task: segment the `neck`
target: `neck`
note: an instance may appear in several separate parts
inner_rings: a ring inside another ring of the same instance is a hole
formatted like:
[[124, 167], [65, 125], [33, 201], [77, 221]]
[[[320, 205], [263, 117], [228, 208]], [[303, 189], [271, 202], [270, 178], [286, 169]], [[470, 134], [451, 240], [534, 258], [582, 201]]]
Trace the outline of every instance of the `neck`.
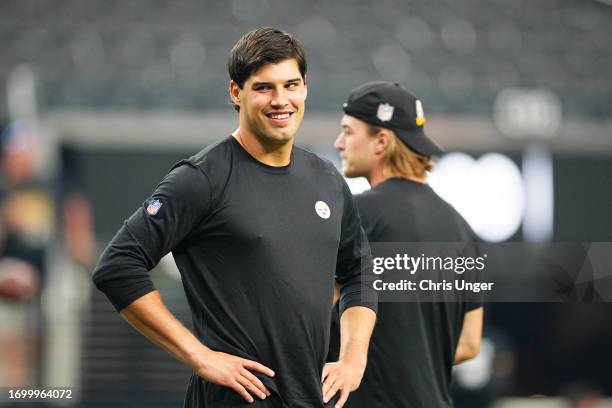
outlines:
[[251, 156], [262, 163], [271, 166], [280, 167], [288, 165], [290, 162], [291, 153], [293, 144], [293, 140], [283, 143], [267, 143], [253, 133], [245, 130], [243, 128], [239, 127], [232, 135]]
[[366, 179], [367, 179], [372, 189], [373, 188], [374, 188], [390, 177], [386, 177], [383, 173], [382, 168], [383, 167], [377, 166], [366, 175]]
[[377, 166], [367, 175], [365, 176], [369, 183], [372, 189], [385, 181], [391, 178], [402, 178], [410, 180], [419, 183], [426, 184], [426, 179], [423, 177], [408, 177], [390, 174], [385, 174], [381, 166]]

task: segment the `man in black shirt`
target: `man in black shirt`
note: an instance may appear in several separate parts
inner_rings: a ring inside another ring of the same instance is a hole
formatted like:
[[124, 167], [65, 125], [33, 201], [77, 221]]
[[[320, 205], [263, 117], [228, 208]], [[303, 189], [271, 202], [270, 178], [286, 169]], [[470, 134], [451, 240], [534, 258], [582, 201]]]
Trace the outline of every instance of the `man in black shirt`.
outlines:
[[[348, 187], [332, 164], [292, 144], [303, 117], [306, 97], [306, 61], [301, 43], [288, 33], [272, 28], [259, 28], [243, 36], [233, 48], [228, 62], [230, 99], [239, 114], [239, 128], [231, 136], [176, 164], [145, 203], [128, 219], [105, 250], [92, 278], [126, 320], [151, 340], [193, 369], [184, 407], [241, 407], [253, 402], [262, 407], [320, 407], [333, 405], [333, 396], [339, 394], [338, 408], [359, 384], [364, 371], [368, 344], [375, 318], [376, 295], [369, 285], [362, 284], [362, 269], [371, 267], [370, 250]], [[171, 250], [178, 266], [192, 314], [194, 334], [184, 327], [166, 308], [147, 273]], [[342, 351], [340, 361], [324, 365], [328, 342], [334, 279], [341, 288]]]
[[[442, 154], [442, 149], [422, 132], [425, 119], [421, 102], [397, 84], [379, 81], [365, 84], [353, 90], [343, 107], [342, 130], [335, 143], [342, 157], [344, 174], [348, 177], [367, 177], [372, 189], [354, 198], [369, 242], [469, 242], [473, 240], [472, 230], [454, 208], [440, 198], [426, 183], [426, 174], [432, 167], [431, 157]], [[474, 357], [478, 352], [481, 337], [483, 309], [480, 303], [467, 302], [429, 303], [423, 302], [381, 303], [376, 327], [373, 334], [367, 369], [361, 386], [348, 400], [347, 407], [424, 408], [452, 407], [452, 400], [449, 393], [452, 365]]]

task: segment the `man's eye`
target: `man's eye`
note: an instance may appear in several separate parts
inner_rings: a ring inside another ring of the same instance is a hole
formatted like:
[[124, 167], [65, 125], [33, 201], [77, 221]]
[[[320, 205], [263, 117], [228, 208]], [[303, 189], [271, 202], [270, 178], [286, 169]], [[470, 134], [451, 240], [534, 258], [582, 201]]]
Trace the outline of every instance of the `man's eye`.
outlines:
[[287, 88], [293, 88], [297, 87], [298, 84], [296, 83], [291, 83], [287, 85]]

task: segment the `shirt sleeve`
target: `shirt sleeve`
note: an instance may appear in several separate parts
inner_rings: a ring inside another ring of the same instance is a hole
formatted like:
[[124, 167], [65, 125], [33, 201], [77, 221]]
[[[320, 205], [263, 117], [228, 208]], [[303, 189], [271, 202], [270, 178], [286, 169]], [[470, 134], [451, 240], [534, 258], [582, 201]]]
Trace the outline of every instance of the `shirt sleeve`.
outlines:
[[339, 312], [340, 317], [346, 309], [355, 306], [361, 306], [368, 307], [377, 313], [377, 294], [372, 285], [374, 278], [372, 267], [372, 258], [369, 244], [365, 234], [349, 188], [346, 182], [342, 179], [344, 206], [341, 225], [341, 235], [336, 268], [336, 280], [340, 287]]
[[155, 289], [148, 272], [155, 267], [161, 258], [178, 246], [194, 229], [208, 212], [211, 200], [211, 187], [209, 179], [201, 169], [187, 162], [183, 162], [174, 167], [160, 183], [151, 197], [125, 221], [123, 225], [108, 245], [101, 256], [93, 274], [93, 282], [109, 299], [115, 308], [119, 311], [131, 304], [135, 300]]

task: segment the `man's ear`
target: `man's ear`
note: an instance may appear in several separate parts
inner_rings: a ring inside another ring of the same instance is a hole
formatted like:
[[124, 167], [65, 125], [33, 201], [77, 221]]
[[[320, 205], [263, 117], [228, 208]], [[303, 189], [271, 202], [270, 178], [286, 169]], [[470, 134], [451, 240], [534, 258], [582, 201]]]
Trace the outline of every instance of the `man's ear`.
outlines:
[[381, 129], [375, 137], [376, 138], [375, 145], [375, 149], [374, 151], [376, 155], [381, 155], [385, 152], [389, 145], [391, 136], [387, 130], [385, 129]]
[[231, 80], [230, 79], [229, 87], [229, 91], [230, 99], [234, 105], [240, 107], [241, 91], [241, 89], [235, 81]]
[[306, 74], [303, 80], [304, 80], [304, 90], [305, 88], [304, 95], [304, 99], [308, 98], [307, 97], [308, 91], [307, 80], [307, 76]]

